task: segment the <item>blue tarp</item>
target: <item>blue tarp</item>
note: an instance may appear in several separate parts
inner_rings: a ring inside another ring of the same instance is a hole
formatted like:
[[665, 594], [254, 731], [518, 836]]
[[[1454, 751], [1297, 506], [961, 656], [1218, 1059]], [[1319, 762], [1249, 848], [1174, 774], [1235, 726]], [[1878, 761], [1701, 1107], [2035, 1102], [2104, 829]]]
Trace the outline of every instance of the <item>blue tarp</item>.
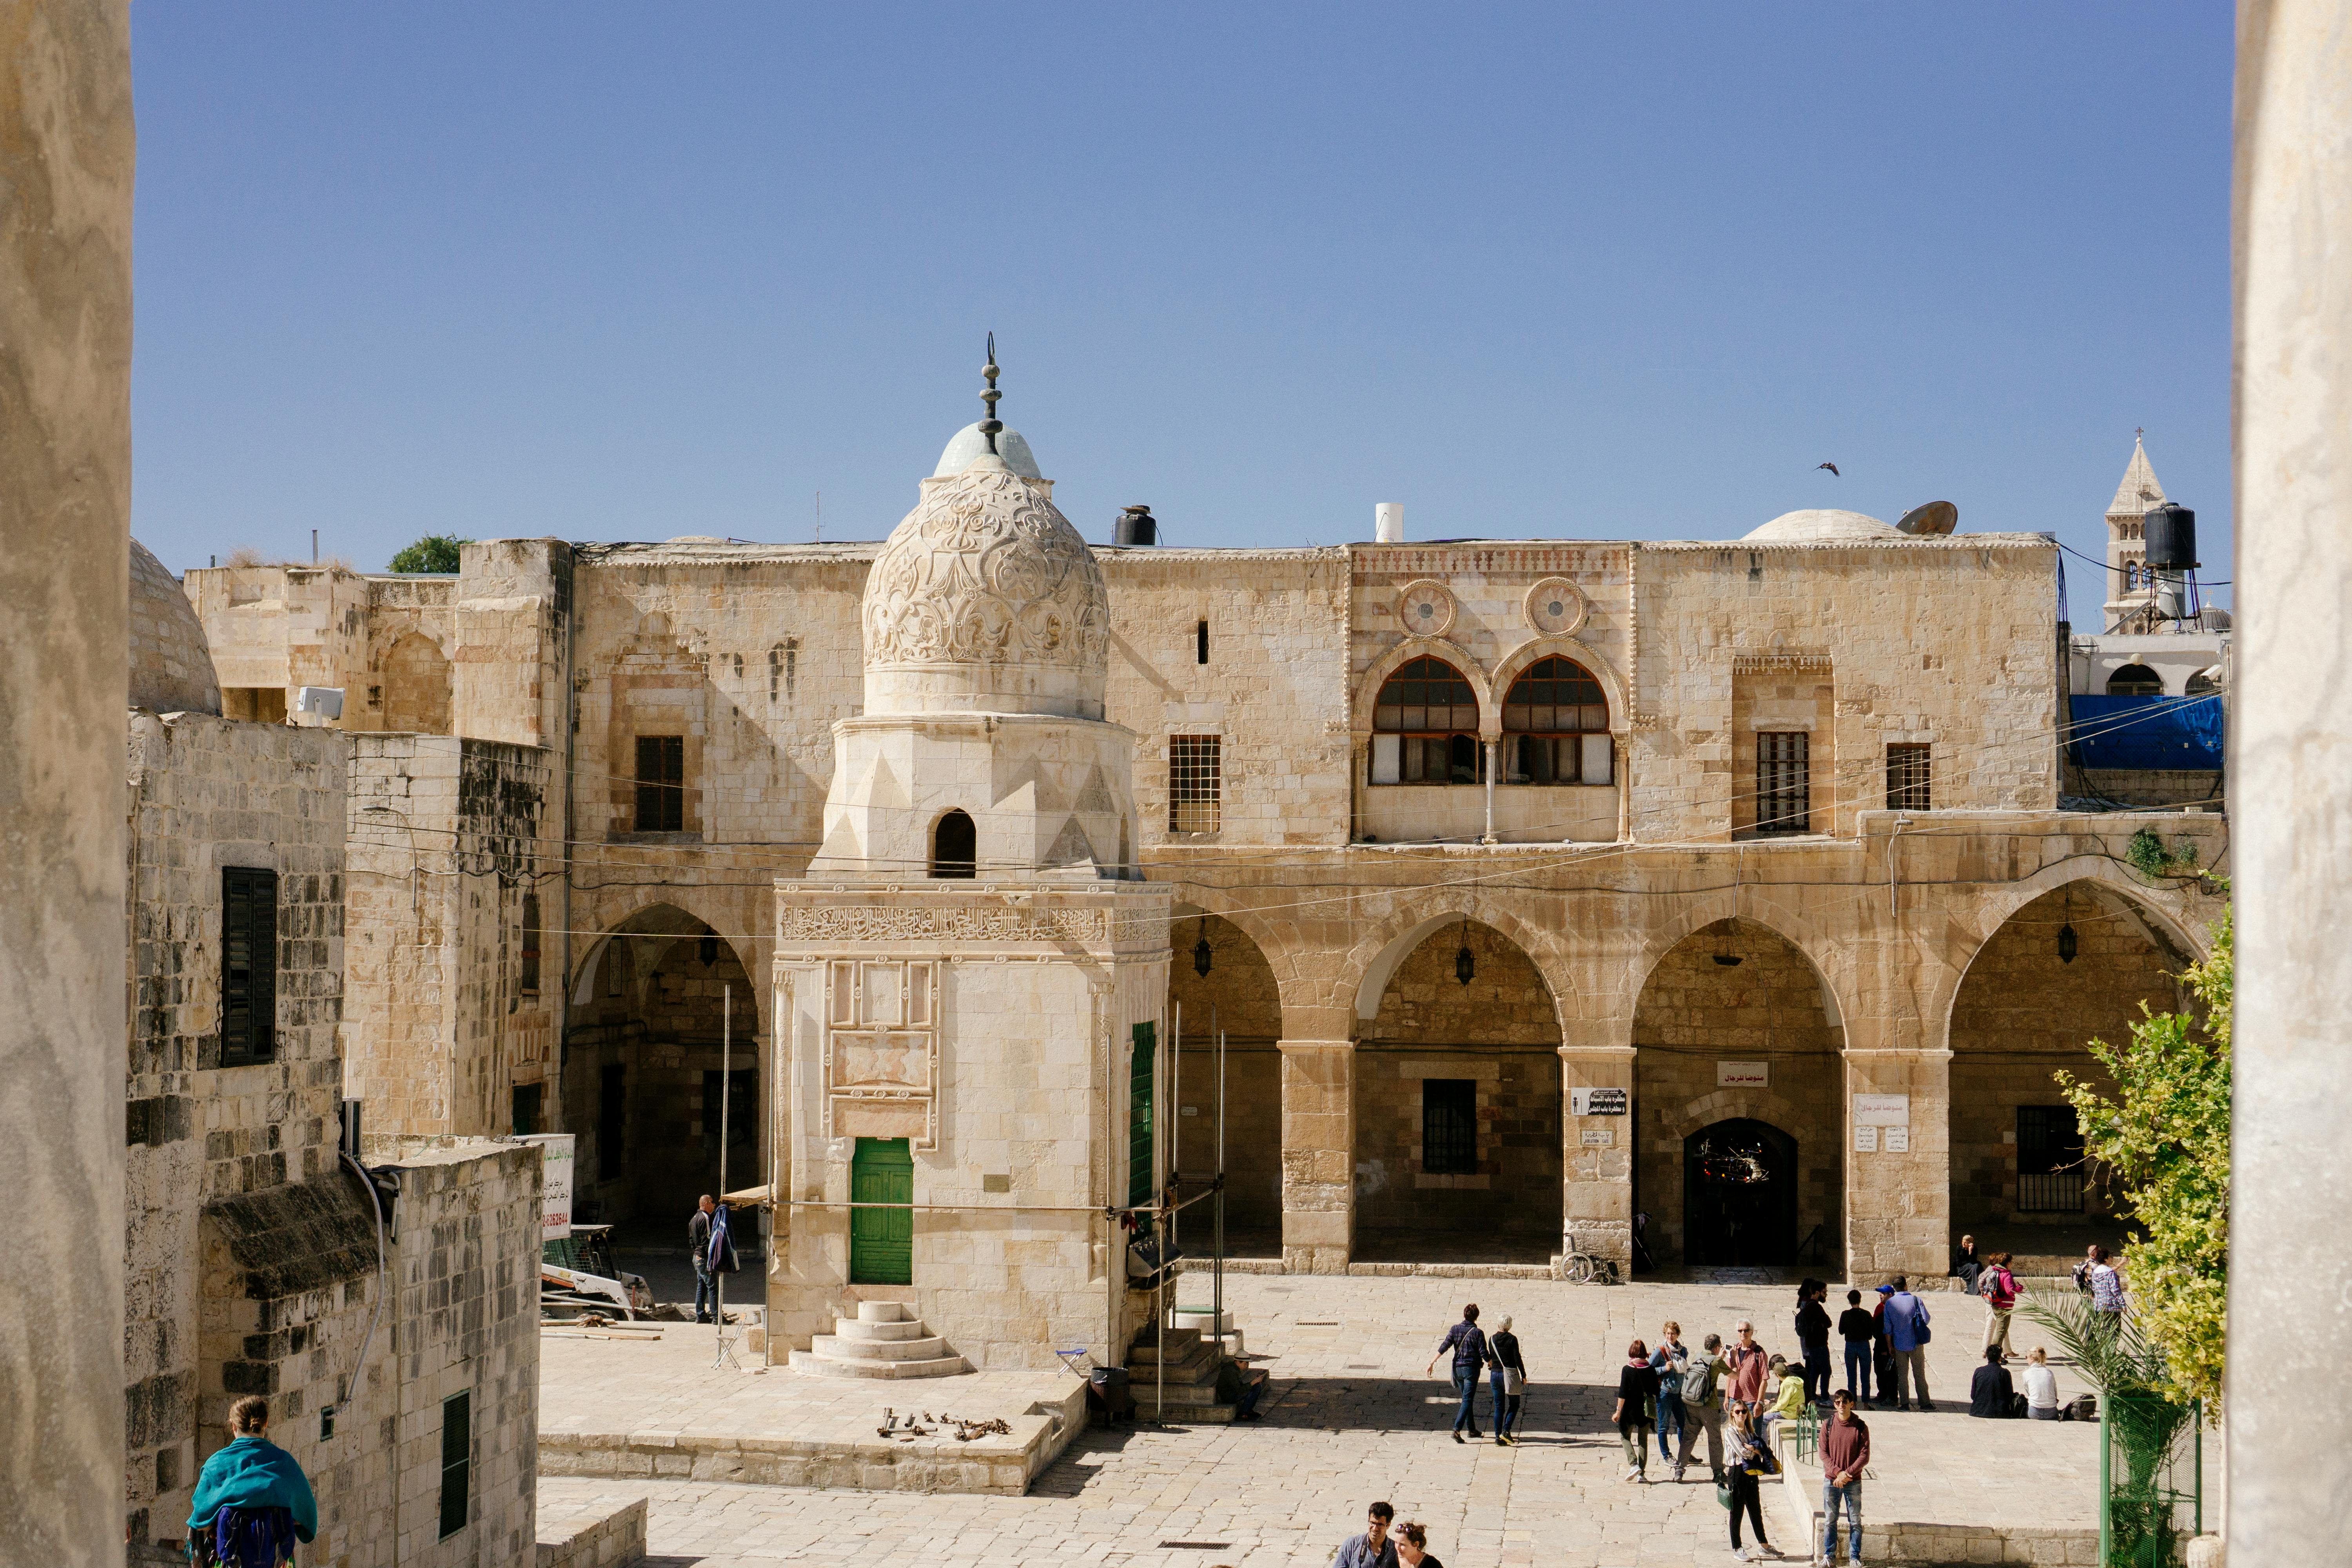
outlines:
[[2223, 766], [2224, 709], [2219, 694], [2196, 697], [2076, 695], [2069, 699], [2074, 724], [2070, 732], [2075, 762], [2084, 768], [2217, 770]]

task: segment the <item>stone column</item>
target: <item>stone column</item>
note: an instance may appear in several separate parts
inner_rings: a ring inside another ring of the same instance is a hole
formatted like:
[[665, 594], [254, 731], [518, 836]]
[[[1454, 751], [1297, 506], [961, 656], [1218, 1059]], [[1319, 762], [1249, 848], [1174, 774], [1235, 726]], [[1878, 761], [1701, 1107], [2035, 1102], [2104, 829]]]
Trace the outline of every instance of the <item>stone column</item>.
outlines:
[[[1850, 1048], [1843, 1055], [1845, 1100], [1841, 1117], [1844, 1141], [1843, 1223], [1847, 1279], [1874, 1284], [1893, 1272], [1937, 1279], [1949, 1265], [1949, 1052], [1937, 1048]], [[1901, 1098], [1908, 1119], [1899, 1129], [1879, 1124], [1865, 1133], [1857, 1117], [1857, 1098]]]
[[1481, 842], [1490, 845], [1496, 842], [1495, 828], [1495, 795], [1499, 761], [1499, 741], [1489, 736], [1483, 741], [1485, 758], [1485, 789], [1484, 793], [1485, 826]]
[[73, 1567], [123, 1562], [127, 742], [131, 200], [134, 149], [126, 0], [21, 0], [0, 18], [0, 792], [8, 844], [0, 869], [0, 1142], [6, 1162], [0, 1247], [0, 1508], [13, 1558]]
[[[1572, 1247], [1610, 1258], [1629, 1276], [1632, 1269], [1633, 1172], [1639, 1130], [1630, 1110], [1635, 1064], [1634, 1047], [1597, 1039], [1562, 1045], [1563, 1254]], [[1578, 1116], [1571, 1113], [1578, 1089], [1613, 1089], [1623, 1090], [1628, 1114]]]
[[2246, 1564], [2332, 1561], [2342, 1553], [2342, 1500], [2352, 1491], [2352, 1412], [2267, 1351], [2291, 1334], [2306, 1340], [2352, 1328], [2352, 1257], [2326, 1218], [2352, 1209], [2352, 1144], [2344, 1138], [2344, 1105], [2352, 1100], [2352, 951], [2341, 935], [2346, 845], [2352, 844], [2352, 725], [2343, 696], [2352, 669], [2343, 618], [2352, 590], [2352, 42], [2340, 6], [2322, 0], [2242, 0], [2239, 16], [2235, 187], [2237, 583], [2240, 633], [2229, 743], [2238, 797], [2261, 805], [2233, 817], [2237, 952], [2227, 1448], [2229, 1558]]
[[1281, 1058], [1283, 1255], [1287, 1273], [1345, 1274], [1352, 1244], [1354, 1046], [1349, 1040], [1284, 1040], [1278, 1043]]

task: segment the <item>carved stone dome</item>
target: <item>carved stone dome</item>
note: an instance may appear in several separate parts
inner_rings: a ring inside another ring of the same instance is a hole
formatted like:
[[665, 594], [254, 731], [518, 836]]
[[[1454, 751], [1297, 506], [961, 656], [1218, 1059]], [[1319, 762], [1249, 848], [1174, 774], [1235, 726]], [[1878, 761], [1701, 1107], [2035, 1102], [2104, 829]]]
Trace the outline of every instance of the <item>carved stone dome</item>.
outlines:
[[219, 715], [222, 702], [204, 627], [180, 584], [152, 553], [134, 540], [130, 542], [129, 617], [130, 634], [129, 706], [158, 712], [196, 712]]
[[1103, 714], [1108, 619], [1105, 583], [1089, 546], [1051, 501], [1052, 482], [1016, 472], [1001, 457], [983, 455], [958, 471], [923, 479], [920, 501], [887, 540], [866, 577], [862, 609], [866, 714], [963, 711], [1045, 714], [1099, 720]]

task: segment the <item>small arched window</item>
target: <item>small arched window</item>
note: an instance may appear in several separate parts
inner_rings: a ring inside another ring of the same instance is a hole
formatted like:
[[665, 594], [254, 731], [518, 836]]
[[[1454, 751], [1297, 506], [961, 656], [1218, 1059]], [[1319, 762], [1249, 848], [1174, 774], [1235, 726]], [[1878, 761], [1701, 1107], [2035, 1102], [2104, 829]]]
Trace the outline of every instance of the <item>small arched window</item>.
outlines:
[[2108, 695], [2131, 696], [2160, 695], [2164, 689], [2161, 679], [2150, 667], [2135, 663], [2116, 668], [2107, 679], [2106, 690]]
[[1478, 712], [1475, 693], [1459, 671], [1439, 658], [1421, 658], [1403, 664], [1383, 683], [1375, 704], [1371, 759], [1371, 784], [1475, 784], [1483, 779], [1483, 750], [1478, 742]]
[[1563, 657], [1547, 657], [1537, 661], [1516, 679], [1506, 697], [1503, 710], [1505, 783], [1532, 784], [1609, 784], [1614, 777], [1605, 697], [1598, 682], [1585, 668]]
[[976, 876], [976, 827], [972, 818], [960, 808], [946, 813], [935, 826], [930, 877], [936, 879], [973, 879]]
[[2186, 694], [2192, 697], [2214, 695], [2221, 691], [2220, 682], [2212, 669], [2198, 671], [2188, 678], [2185, 687]]
[[2125, 588], [2126, 592], [2136, 591], [2138, 586], [2138, 565], [2137, 562], [2126, 561], [2125, 571]]

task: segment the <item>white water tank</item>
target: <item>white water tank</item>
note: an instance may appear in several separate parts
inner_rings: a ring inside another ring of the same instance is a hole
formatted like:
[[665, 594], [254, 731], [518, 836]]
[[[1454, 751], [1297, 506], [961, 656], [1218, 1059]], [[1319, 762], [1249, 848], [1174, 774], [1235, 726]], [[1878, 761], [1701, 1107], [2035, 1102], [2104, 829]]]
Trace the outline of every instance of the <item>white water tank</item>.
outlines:
[[1404, 542], [1402, 503], [1384, 502], [1376, 504], [1375, 542], [1388, 544], [1400, 544]]

